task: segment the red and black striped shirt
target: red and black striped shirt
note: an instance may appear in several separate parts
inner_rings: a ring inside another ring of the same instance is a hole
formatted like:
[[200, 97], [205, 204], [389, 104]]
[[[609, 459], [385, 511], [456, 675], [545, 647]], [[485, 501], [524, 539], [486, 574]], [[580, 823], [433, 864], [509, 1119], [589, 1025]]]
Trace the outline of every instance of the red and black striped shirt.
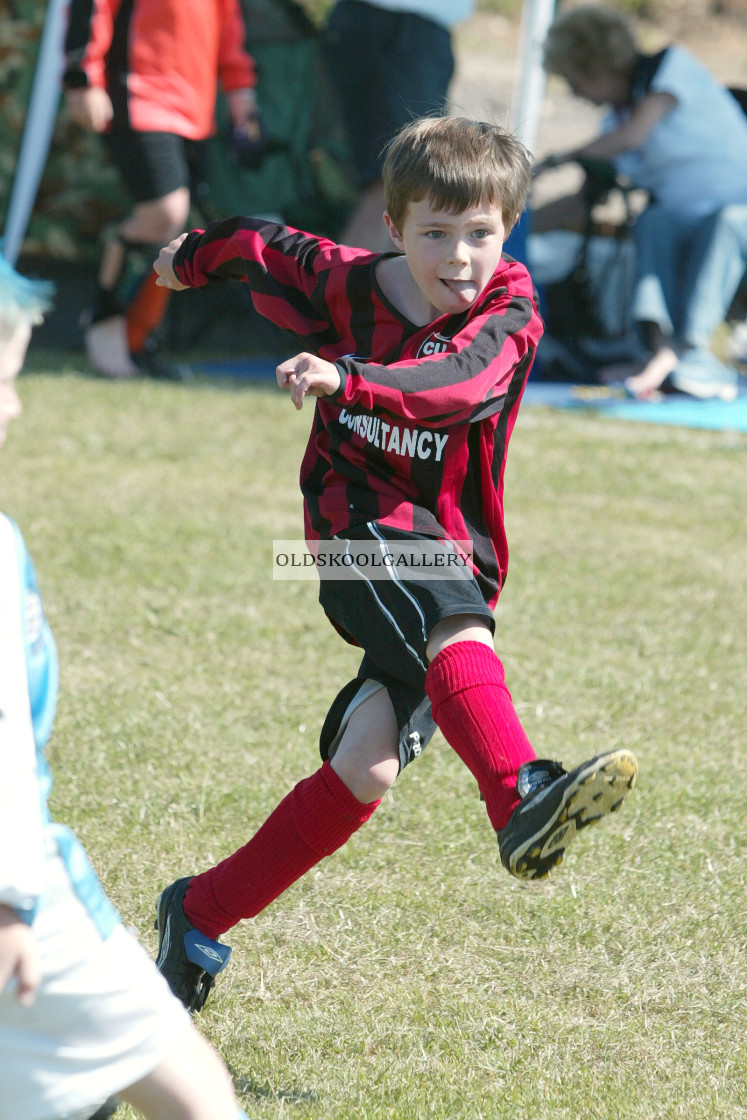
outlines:
[[257, 312], [298, 337], [303, 347], [338, 365], [342, 383], [334, 396], [318, 399], [300, 477], [308, 539], [327, 538], [353, 525], [373, 520], [426, 535], [473, 542], [476, 573], [487, 602], [494, 606], [507, 571], [508, 554], [503, 515], [504, 470], [509, 439], [543, 326], [536, 309], [531, 278], [522, 264], [504, 257], [478, 300], [462, 315], [444, 315], [424, 327], [415, 326], [388, 301], [377, 282], [376, 265], [380, 256], [259, 219], [235, 217], [189, 234], [175, 257], [174, 268], [180, 282], [197, 287], [231, 278], [249, 283]]

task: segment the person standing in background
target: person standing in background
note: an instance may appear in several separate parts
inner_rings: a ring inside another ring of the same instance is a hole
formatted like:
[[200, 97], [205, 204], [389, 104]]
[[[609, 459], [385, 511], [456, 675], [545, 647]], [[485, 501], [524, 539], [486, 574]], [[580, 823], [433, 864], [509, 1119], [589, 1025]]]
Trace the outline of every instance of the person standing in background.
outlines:
[[196, 156], [196, 144], [215, 131], [215, 108], [218, 84], [226, 94], [236, 143], [261, 146], [261, 131], [255, 95], [256, 67], [245, 48], [245, 25], [238, 0], [71, 0], [65, 45], [66, 65], [63, 81], [69, 113], [77, 124], [104, 135], [109, 156], [121, 173], [135, 206], [105, 245], [99, 271], [96, 295], [85, 332], [86, 351], [94, 368], [106, 377], [123, 378], [143, 373], [174, 379], [181, 375], [178, 367], [169, 366], [157, 356], [153, 335], [165, 315], [168, 293], [155, 285], [151, 264], [161, 247], [184, 230], [190, 207], [190, 169]]
[[472, 15], [475, 0], [338, 0], [331, 11], [323, 40], [329, 71], [337, 90], [361, 197], [339, 239], [343, 243], [377, 252], [391, 250], [391, 241], [381, 218], [386, 206], [381, 175], [384, 147], [401, 127], [418, 117], [442, 114], [446, 109], [448, 92], [454, 69], [451, 28]]

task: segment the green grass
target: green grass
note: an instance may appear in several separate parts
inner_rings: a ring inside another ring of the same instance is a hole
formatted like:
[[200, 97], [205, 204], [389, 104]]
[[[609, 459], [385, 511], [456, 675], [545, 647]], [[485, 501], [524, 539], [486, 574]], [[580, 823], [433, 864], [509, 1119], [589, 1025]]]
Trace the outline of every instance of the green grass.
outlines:
[[[497, 639], [515, 701], [538, 753], [574, 764], [600, 749], [624, 744], [640, 756], [640, 784], [620, 814], [580, 839], [560, 870], [544, 884], [520, 884], [504, 873], [474, 782], [440, 736], [403, 776], [365, 830], [261, 915], [231, 932], [234, 958], [198, 1024], [223, 1053], [250, 1117], [308, 1120], [638, 1120], [747, 1118], [747, 926], [744, 915], [747, 781], [743, 752], [747, 631], [746, 469], [744, 436], [625, 424], [594, 415], [524, 409], [514, 436], [505, 486], [512, 569], [497, 614]], [[272, 388], [108, 383], [38, 371], [20, 382], [27, 415], [13, 427], [2, 460], [0, 505], [19, 521], [36, 562], [63, 666], [60, 706], [53, 746], [55, 815], [77, 828], [113, 900], [152, 953], [154, 899], [171, 879], [206, 867], [247, 839], [293, 783], [318, 766], [316, 734], [335, 690], [355, 671], [356, 658], [324, 621], [312, 584], [271, 581], [271, 540], [302, 536], [297, 476], [310, 418]]]

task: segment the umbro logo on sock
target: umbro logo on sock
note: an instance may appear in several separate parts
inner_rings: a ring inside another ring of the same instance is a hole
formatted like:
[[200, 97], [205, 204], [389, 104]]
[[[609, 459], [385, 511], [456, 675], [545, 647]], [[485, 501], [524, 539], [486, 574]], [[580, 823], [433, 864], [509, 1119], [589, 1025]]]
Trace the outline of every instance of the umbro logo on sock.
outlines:
[[187, 958], [190, 962], [213, 977], [226, 966], [231, 954], [231, 948], [209, 938], [204, 934], [193, 928], [185, 934], [184, 943]]
[[212, 946], [193, 941], [193, 949], [202, 953], [208, 958], [217, 962], [223, 963], [223, 957]]

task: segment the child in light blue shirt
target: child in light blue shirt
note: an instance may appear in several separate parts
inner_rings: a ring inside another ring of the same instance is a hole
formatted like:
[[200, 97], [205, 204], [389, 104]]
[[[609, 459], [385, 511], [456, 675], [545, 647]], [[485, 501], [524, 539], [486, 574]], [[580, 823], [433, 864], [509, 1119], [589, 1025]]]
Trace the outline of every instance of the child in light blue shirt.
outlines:
[[[47, 804], [52, 781], [44, 752], [54, 721], [58, 684], [58, 655], [43, 609], [34, 568], [17, 525], [0, 513], [0, 1120], [86, 1120], [109, 1100], [101, 1114], [110, 1115], [119, 1097], [130, 1102], [149, 1120], [247, 1120], [238, 1105], [228, 1073], [217, 1054], [200, 1035], [142, 947], [125, 928], [92, 869], [81, 844], [68, 828], [51, 820]], [[41, 320], [49, 301], [49, 287], [20, 277], [0, 254], [0, 446], [4, 443], [9, 423], [22, 412], [14, 381], [23, 364], [33, 325]]]

